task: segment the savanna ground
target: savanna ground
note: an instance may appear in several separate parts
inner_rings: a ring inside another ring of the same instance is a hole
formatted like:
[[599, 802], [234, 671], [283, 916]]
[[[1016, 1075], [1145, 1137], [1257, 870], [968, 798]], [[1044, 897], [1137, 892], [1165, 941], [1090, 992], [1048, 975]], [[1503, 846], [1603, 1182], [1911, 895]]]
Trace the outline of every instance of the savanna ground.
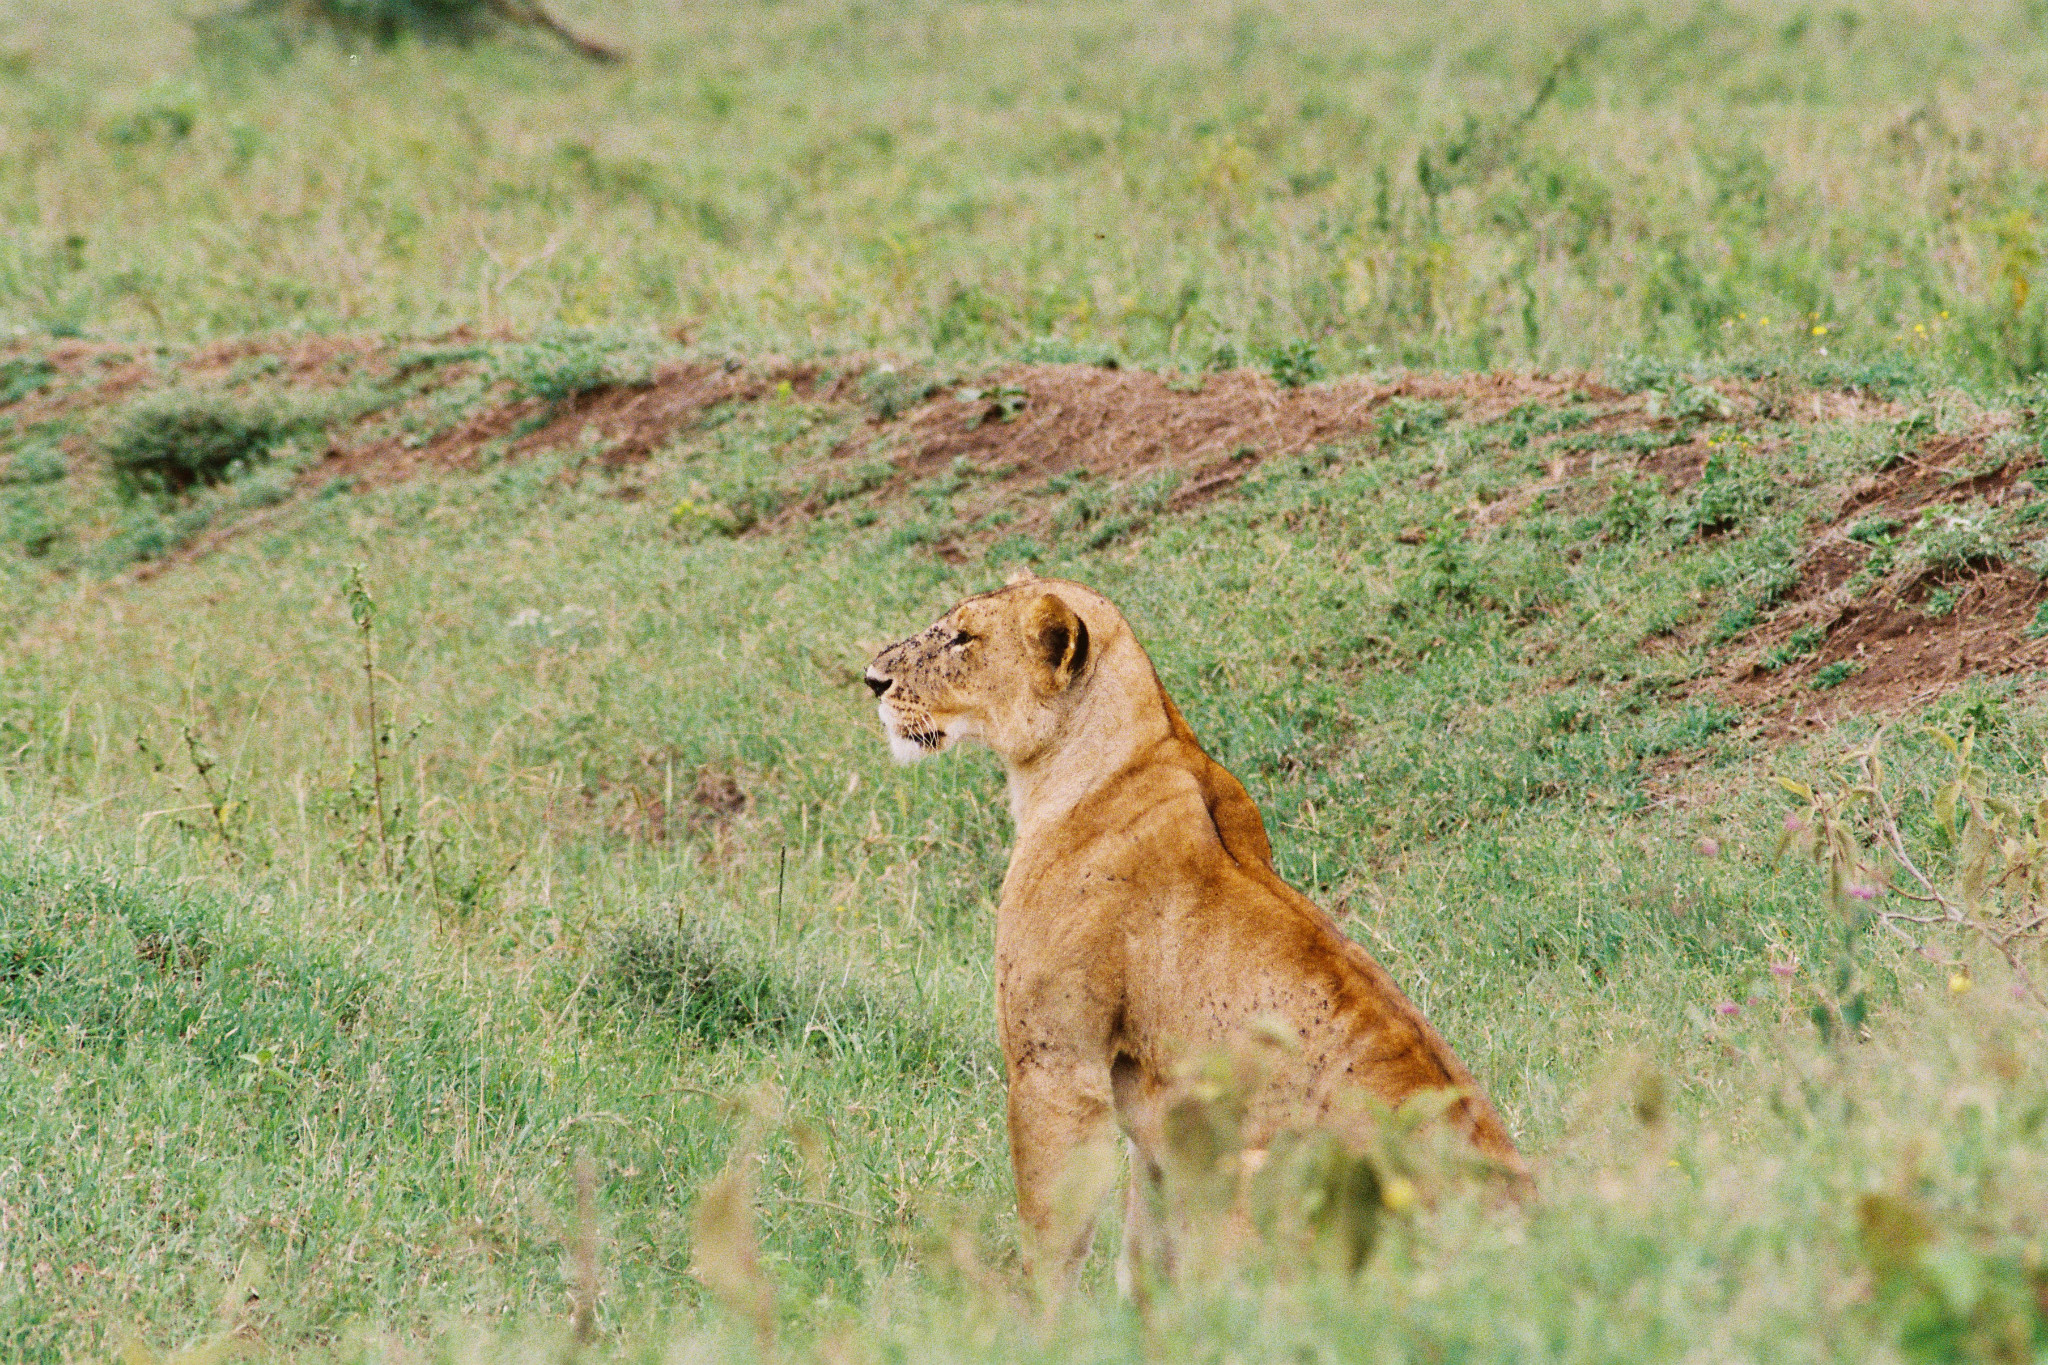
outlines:
[[[2038, 5], [1567, 7], [830, 5], [564, 7], [633, 60], [598, 68], [538, 39], [354, 49], [71, 0], [0, 14], [0, 1155], [0, 1353], [11, 1359], [2048, 1360], [2048, 1100], [2037, 822], [2048, 742], [2048, 500], [2042, 479], [2048, 18]], [[869, 652], [1021, 563], [1097, 585], [1123, 605], [1197, 731], [1263, 804], [1281, 865], [1387, 964], [1487, 1084], [1538, 1173], [1539, 1201], [1502, 1211], [1416, 1139], [1380, 1153], [1434, 1198], [1381, 1211], [1378, 1247], [1355, 1279], [1253, 1248], [1135, 1309], [1108, 1289], [1109, 1232], [1078, 1296], [1045, 1318], [1019, 1283], [991, 1006], [990, 921], [1008, 839], [998, 770], [982, 756], [892, 768], [857, 675]]]

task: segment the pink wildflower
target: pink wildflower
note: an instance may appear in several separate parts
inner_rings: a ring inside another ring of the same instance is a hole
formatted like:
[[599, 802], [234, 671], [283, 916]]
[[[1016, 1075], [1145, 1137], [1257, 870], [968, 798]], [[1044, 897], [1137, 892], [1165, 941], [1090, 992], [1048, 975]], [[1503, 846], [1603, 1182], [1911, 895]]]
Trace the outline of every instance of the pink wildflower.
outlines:
[[1716, 1006], [1716, 1012], [1724, 1016], [1731, 1016], [1740, 1013], [1740, 1006], [1732, 1001], [1724, 1001]]
[[1713, 858], [1718, 857], [1721, 851], [1719, 841], [1711, 836], [1701, 837], [1696, 846], [1697, 852], [1704, 857]]
[[1806, 827], [1804, 819], [1796, 812], [1790, 812], [1784, 818], [1783, 827], [1787, 833], [1798, 833]]
[[1771, 974], [1782, 979], [1789, 978], [1795, 974], [1797, 967], [1796, 963], [1789, 961], [1774, 961], [1769, 964]]
[[1852, 883], [1845, 888], [1846, 894], [1853, 898], [1864, 901], [1874, 900], [1878, 894], [1878, 890], [1875, 886], [1859, 883]]

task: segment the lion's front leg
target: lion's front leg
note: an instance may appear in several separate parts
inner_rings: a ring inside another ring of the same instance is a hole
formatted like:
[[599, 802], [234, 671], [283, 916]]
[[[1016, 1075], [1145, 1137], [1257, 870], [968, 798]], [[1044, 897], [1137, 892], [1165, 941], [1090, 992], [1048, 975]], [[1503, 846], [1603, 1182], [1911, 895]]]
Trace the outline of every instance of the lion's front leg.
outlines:
[[1008, 1100], [1009, 1131], [1028, 1275], [1049, 1299], [1070, 1287], [1090, 1246], [1100, 1207], [1115, 1181], [1114, 1122], [1108, 1065], [1049, 1058], [1016, 1065], [1012, 1071]]

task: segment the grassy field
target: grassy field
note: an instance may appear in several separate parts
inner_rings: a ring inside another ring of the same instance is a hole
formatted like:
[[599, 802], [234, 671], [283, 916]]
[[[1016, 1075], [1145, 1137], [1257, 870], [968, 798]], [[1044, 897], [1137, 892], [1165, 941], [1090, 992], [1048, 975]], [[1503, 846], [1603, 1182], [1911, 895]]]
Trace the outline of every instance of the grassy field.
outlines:
[[0, 16], [0, 325], [87, 329], [169, 342], [289, 327], [394, 329], [645, 325], [748, 351], [884, 345], [975, 356], [1059, 343], [1110, 347], [1142, 363], [1317, 346], [1327, 366], [1585, 364], [1624, 348], [1685, 357], [1789, 346], [1839, 355], [1907, 351], [1998, 380], [2048, 363], [2043, 299], [2030, 289], [2042, 250], [2044, 19], [2038, 4], [1543, 6], [1232, 5], [788, 3], [737, 11], [647, 3], [567, 8], [567, 17], [637, 54], [622, 68], [583, 65], [540, 42], [354, 52], [317, 44], [289, 62], [219, 29], [199, 41], [167, 10], [115, 26], [89, 0], [56, 0]]
[[[2048, 1043], [2039, 934], [2048, 632], [2038, 296], [2040, 14], [1948, 6], [1645, 12], [785, 4], [754, 9], [563, 9], [638, 59], [591, 69], [536, 43], [266, 54], [79, 2], [0, 16], [0, 488], [0, 1356], [28, 1360], [2048, 1360]], [[1280, 866], [1385, 962], [1485, 1082], [1538, 1173], [1534, 1206], [1491, 1209], [1419, 1138], [1386, 1155], [1437, 1197], [1395, 1210], [1356, 1280], [1251, 1249], [1138, 1309], [1114, 1297], [1107, 1232], [1077, 1297], [1043, 1316], [1019, 1281], [989, 977], [993, 904], [1008, 844], [999, 769], [983, 755], [892, 767], [858, 673], [868, 654], [1021, 562], [1101, 588], [1125, 609], [1195, 729], [1263, 805]], [[1594, 366], [1553, 380], [1404, 379], [1393, 366]], [[2013, 940], [2018, 972], [1983, 933], [1905, 921], [1935, 895]], [[1148, 429], [1210, 433], [1132, 456]]]

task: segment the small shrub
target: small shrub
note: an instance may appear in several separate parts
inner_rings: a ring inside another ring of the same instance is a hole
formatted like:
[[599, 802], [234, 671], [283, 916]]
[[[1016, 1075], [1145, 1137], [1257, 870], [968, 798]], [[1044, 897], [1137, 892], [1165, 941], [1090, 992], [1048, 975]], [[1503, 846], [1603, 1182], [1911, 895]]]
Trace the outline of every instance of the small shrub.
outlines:
[[1820, 691], [1830, 689], [1845, 681], [1859, 671], [1859, 665], [1849, 660], [1842, 660], [1824, 666], [1817, 670], [1809, 685], [1813, 690]]
[[289, 469], [272, 466], [252, 473], [235, 483], [235, 502], [238, 507], [245, 510], [254, 510], [278, 505], [289, 499], [295, 484], [295, 478]]
[[1878, 399], [1890, 401], [1927, 389], [1932, 380], [1925, 365], [1913, 356], [1892, 351], [1871, 358], [1838, 360], [1810, 359], [1802, 367], [1806, 385], [1813, 388], [1860, 391]]
[[1688, 423], [1721, 419], [1729, 415], [1728, 403], [1719, 392], [1705, 385], [1680, 384], [1675, 386], [1653, 406], [1680, 423]]
[[620, 52], [568, 30], [535, 0], [250, 0], [245, 5], [199, 23], [201, 36], [215, 43], [234, 37], [237, 29], [267, 30], [284, 47], [320, 29], [346, 38], [361, 38], [386, 47], [407, 38], [466, 45], [514, 27], [536, 27], [551, 33], [573, 52], [598, 62], [620, 61]]
[[978, 426], [987, 423], [999, 423], [1012, 421], [1028, 407], [1030, 398], [1029, 392], [1017, 386], [1001, 385], [984, 390], [975, 388], [964, 389], [958, 396], [962, 403], [980, 407], [969, 425]]
[[1605, 367], [1605, 378], [1609, 384], [1625, 393], [1631, 394], [1651, 389], [1667, 389], [1683, 380], [1685, 373], [1682, 365], [1663, 358], [1640, 355], [1623, 355], [1611, 360]]
[[97, 572], [108, 575], [117, 573], [133, 564], [157, 558], [175, 548], [173, 527], [164, 517], [145, 505], [119, 524], [114, 531], [94, 549], [91, 556], [92, 566]]
[[1154, 515], [1166, 509], [1184, 480], [1180, 471], [1169, 469], [1156, 474], [1136, 485], [1130, 492], [1129, 500], [1132, 507], [1143, 514]]
[[650, 1015], [666, 1019], [707, 1048], [764, 1037], [828, 1048], [851, 1043], [902, 1070], [940, 1070], [978, 1076], [987, 1064], [969, 1041], [951, 1035], [939, 1022], [904, 1009], [885, 994], [831, 977], [816, 981], [739, 943], [702, 922], [634, 925], [615, 934], [599, 948], [599, 965], [585, 990], [596, 1002], [637, 1020]]
[[2012, 690], [2012, 686], [1974, 677], [1954, 692], [1928, 707], [1924, 715], [1925, 724], [1956, 734], [1973, 731], [1980, 736], [1990, 736], [2002, 730], [2008, 722], [2006, 700]]
[[1912, 553], [1931, 573], [1958, 574], [2003, 562], [2011, 557], [2012, 545], [1992, 522], [1989, 510], [1978, 504], [1961, 507], [1929, 511], [1915, 527], [1912, 538]]
[[1766, 671], [1775, 672], [1815, 652], [1826, 638], [1826, 628], [1816, 625], [1798, 629], [1782, 644], [1767, 652], [1761, 661], [1761, 665]]
[[1621, 541], [1633, 540], [1648, 532], [1657, 520], [1653, 506], [1654, 492], [1645, 480], [1629, 479], [1616, 484], [1602, 517], [1604, 533], [1611, 539]]
[[1878, 516], [1860, 520], [1847, 531], [1848, 538], [1866, 545], [1875, 546], [1891, 543], [1892, 535], [1902, 524], [1897, 518]]
[[1459, 531], [1451, 526], [1434, 531], [1425, 542], [1423, 585], [1426, 595], [1460, 605], [1470, 605], [1481, 599], [1486, 585]]
[[1716, 451], [1708, 458], [1700, 479], [1691, 490], [1690, 504], [1680, 521], [1685, 538], [1716, 536], [1735, 530], [1772, 502], [1776, 492], [1764, 470], [1739, 468], [1728, 452]]
[[188, 138], [199, 124], [200, 89], [188, 82], [175, 85], [159, 82], [144, 91], [136, 107], [110, 124], [105, 133], [107, 140], [118, 145], [134, 146], [157, 141], [178, 142]]
[[645, 386], [651, 379], [651, 360], [627, 339], [571, 330], [508, 349], [499, 362], [497, 374], [523, 395], [538, 398], [553, 406], [604, 388]]
[[846, 473], [822, 482], [815, 495], [824, 506], [832, 506], [880, 487], [892, 477], [895, 467], [886, 460], [873, 460], [865, 463]]
[[[1734, 604], [1718, 620], [1709, 637], [1709, 643], [1723, 643], [1747, 631], [1761, 619], [1763, 613], [1781, 601], [1799, 582], [1799, 566], [1782, 543], [1764, 548], [1778, 557], [1769, 559], [1747, 575], [1742, 584], [1743, 591]], [[1703, 581], [1702, 586], [1712, 586], [1711, 581]]]
[[195, 488], [219, 484], [268, 462], [275, 448], [315, 424], [308, 414], [294, 414], [269, 403], [235, 401], [216, 396], [173, 395], [145, 402], [130, 412], [108, 441], [104, 451], [119, 491], [128, 498], [173, 499]]
[[686, 532], [732, 537], [741, 535], [780, 512], [798, 498], [794, 490], [750, 480], [736, 480], [708, 490], [699, 489], [697, 495], [679, 500], [670, 509], [670, 526]]
[[1651, 724], [1639, 746], [1645, 755], [1658, 755], [1703, 747], [1712, 737], [1732, 729], [1740, 723], [1743, 713], [1739, 708], [1708, 701], [1685, 706], [1684, 710]]
[[1277, 347], [1268, 354], [1267, 361], [1268, 370], [1275, 383], [1284, 388], [1297, 388], [1324, 378], [1326, 371], [1320, 360], [1317, 348], [1311, 343], [1304, 340]]

